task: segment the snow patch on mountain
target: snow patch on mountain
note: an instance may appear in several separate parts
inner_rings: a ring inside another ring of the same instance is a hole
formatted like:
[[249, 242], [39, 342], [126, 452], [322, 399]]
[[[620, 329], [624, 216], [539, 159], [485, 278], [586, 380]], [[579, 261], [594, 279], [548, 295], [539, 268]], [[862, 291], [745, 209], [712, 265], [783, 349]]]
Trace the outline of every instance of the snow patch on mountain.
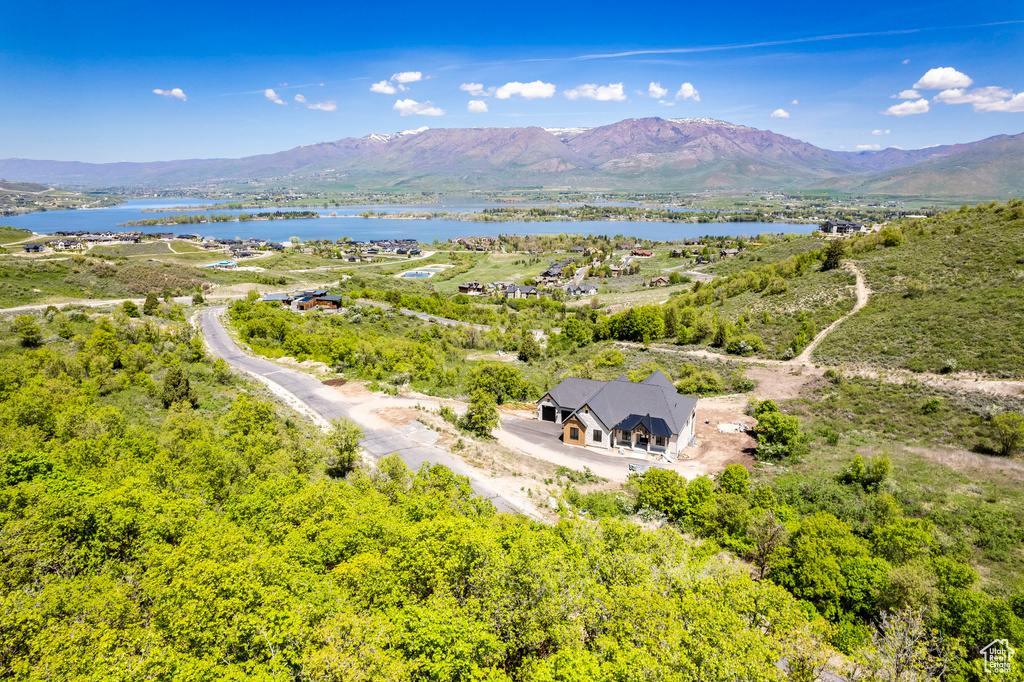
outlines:
[[409, 129], [389, 134], [373, 133], [367, 136], [367, 139], [385, 143], [397, 138], [419, 134], [429, 129], [429, 126], [424, 126], [414, 129]]
[[712, 125], [732, 129], [742, 129], [748, 127], [738, 125], [712, 118], [703, 117], [701, 118], [673, 118], [665, 119], [673, 123], [686, 124], [695, 124]]

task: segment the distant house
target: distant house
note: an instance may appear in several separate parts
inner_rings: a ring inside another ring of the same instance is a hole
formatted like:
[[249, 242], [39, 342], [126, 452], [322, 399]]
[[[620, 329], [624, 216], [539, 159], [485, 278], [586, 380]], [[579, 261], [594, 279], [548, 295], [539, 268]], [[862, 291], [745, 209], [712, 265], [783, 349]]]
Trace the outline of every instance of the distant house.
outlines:
[[660, 287], [665, 286], [669, 284], [669, 278], [663, 275], [653, 278], [650, 282], [651, 287]]
[[341, 307], [342, 296], [336, 295], [322, 295], [315, 298], [315, 305], [321, 308], [337, 310]]
[[572, 296], [581, 296], [596, 295], [598, 291], [597, 287], [592, 284], [585, 284], [581, 285], [570, 285], [566, 287], [566, 294]]
[[277, 303], [282, 304], [286, 306], [290, 306], [293, 299], [292, 294], [282, 293], [276, 293], [274, 294], [266, 294], [259, 299], [260, 302]]
[[510, 285], [505, 291], [506, 298], [514, 299], [537, 298], [542, 294], [535, 286], [528, 286]]
[[572, 253], [583, 253], [585, 249], [581, 246], [575, 246], [568, 249]]
[[827, 234], [852, 234], [866, 231], [864, 225], [860, 223], [830, 220], [827, 220], [819, 225], [820, 231]]
[[679, 394], [669, 379], [658, 370], [639, 383], [630, 382], [625, 376], [606, 382], [574, 377], [567, 378], [553, 388], [537, 402], [538, 419], [563, 425], [563, 443], [612, 449], [618, 447], [675, 456], [694, 439], [697, 399]]
[[206, 268], [221, 269], [228, 270], [235, 269], [238, 265], [236, 261], [223, 260], [218, 262], [214, 263], [207, 264], [202, 267]]
[[633, 249], [631, 252], [631, 256], [638, 257], [650, 257], [653, 255], [651, 251], [642, 249]]
[[720, 250], [720, 256], [724, 258], [738, 255], [740, 253], [739, 249], [733, 248], [728, 248]]
[[674, 249], [670, 254], [672, 258], [684, 258], [687, 254], [685, 250], [679, 249]]
[[458, 285], [458, 291], [460, 294], [473, 295], [483, 295], [485, 292], [485, 286], [478, 282], [466, 282]]
[[58, 239], [47, 243], [47, 245], [57, 251], [76, 250], [84, 248], [84, 245], [80, 241], [68, 239]]
[[33, 244], [27, 244], [23, 246], [24, 252], [29, 253], [39, 253], [43, 251], [45, 247], [41, 244], [35, 243]]

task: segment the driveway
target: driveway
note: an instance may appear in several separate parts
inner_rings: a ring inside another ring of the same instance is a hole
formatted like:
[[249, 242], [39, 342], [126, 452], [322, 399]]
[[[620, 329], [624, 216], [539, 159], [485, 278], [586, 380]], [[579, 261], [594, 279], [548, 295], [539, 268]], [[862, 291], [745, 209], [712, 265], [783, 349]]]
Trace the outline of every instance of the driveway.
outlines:
[[611, 480], [624, 480], [630, 475], [629, 463], [650, 467], [669, 468], [645, 456], [632, 457], [628, 455], [604, 454], [582, 447], [567, 445], [561, 441], [562, 426], [558, 424], [503, 414], [501, 428], [494, 434], [496, 438], [508, 445], [536, 458], [578, 470], [587, 467], [597, 474]]
[[[320, 425], [339, 417], [352, 418], [353, 404], [339, 393], [319, 380], [303, 372], [283, 367], [264, 359], [247, 355], [229, 336], [220, 319], [226, 307], [219, 306], [202, 310], [198, 315], [199, 325], [211, 354], [222, 358], [231, 366], [267, 384], [272, 390], [309, 412]], [[364, 428], [364, 437], [361, 444], [368, 453], [378, 459], [393, 453], [399, 454], [411, 470], [418, 470], [424, 463], [444, 465], [456, 473], [469, 478], [474, 492], [491, 500], [499, 511], [531, 514], [500, 495], [487, 479], [474, 469], [445, 450], [419, 443], [394, 429]]]

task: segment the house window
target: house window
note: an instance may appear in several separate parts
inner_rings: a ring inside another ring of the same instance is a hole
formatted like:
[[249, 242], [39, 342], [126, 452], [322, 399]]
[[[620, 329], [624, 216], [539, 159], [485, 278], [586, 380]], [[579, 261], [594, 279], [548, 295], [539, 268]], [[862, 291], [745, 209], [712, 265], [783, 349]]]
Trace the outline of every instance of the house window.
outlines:
[[592, 433], [592, 440], [595, 442], [602, 442], [603, 435], [600, 429], [594, 429]]
[[666, 441], [665, 437], [657, 436], [655, 440], [656, 445], [659, 446], [664, 446], [666, 445]]
[[570, 434], [569, 432], [570, 440], [574, 441], [579, 440], [579, 429], [576, 427], [570, 427]]

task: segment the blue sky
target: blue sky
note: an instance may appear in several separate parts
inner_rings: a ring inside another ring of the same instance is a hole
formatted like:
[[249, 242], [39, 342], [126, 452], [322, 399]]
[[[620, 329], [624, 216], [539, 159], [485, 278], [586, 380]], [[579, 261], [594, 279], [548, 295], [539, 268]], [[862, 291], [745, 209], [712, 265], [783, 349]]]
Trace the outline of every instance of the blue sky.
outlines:
[[512, 126], [596, 126], [634, 117], [710, 117], [772, 130], [833, 150], [896, 146], [910, 149], [1024, 132], [1024, 6], [1018, 1], [820, 3], [546, 2], [362, 3], [176, 2], [35, 3], [0, 1], [0, 156], [100, 162], [245, 156], [346, 137], [421, 127]]

